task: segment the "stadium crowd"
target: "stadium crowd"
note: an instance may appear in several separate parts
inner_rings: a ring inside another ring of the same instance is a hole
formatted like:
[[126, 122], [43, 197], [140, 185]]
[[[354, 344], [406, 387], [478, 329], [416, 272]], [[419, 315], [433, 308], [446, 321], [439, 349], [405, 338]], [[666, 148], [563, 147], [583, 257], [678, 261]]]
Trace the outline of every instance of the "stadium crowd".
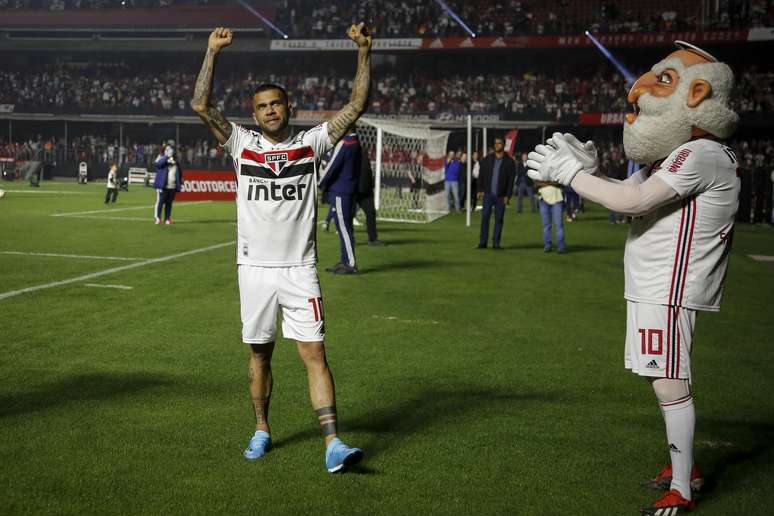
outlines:
[[[653, 0], [642, 2], [599, 2], [558, 0], [543, 2], [520, 0], [503, 0], [497, 1], [477, 0], [464, 2], [449, 0], [448, 4], [478, 36], [498, 36], [579, 34], [588, 29], [597, 32], [657, 32], [757, 26], [769, 26], [774, 18], [774, 10], [769, 0], [746, 2], [728, 2], [701, 20], [699, 15], [701, 11], [700, 1], [672, 2]], [[290, 28], [291, 34], [322, 38], [339, 36], [353, 20], [368, 20], [381, 37], [408, 37], [427, 36], [448, 37], [468, 35], [436, 2], [409, 1], [393, 2], [382, 0], [334, 0], [309, 8], [309, 3], [302, 0], [285, 0], [277, 11], [278, 24]]]
[[[578, 34], [587, 29], [597, 32], [658, 32], [756, 27], [774, 25], [774, 7], [771, 0], [731, 0], [715, 4], [702, 14], [701, 0], [673, 2], [667, 0], [625, 1], [581, 1], [557, 0], [541, 2], [522, 0], [474, 1], [448, 0], [447, 4], [480, 36], [496, 36]], [[443, 9], [437, 2], [418, 0], [404, 0], [397, 2], [386, 0], [331, 0], [321, 3], [304, 0], [281, 0], [273, 4], [276, 24], [293, 38], [340, 38], [351, 23], [364, 20], [382, 37], [439, 37], [466, 36], [465, 32]], [[149, 7], [168, 7], [222, 3], [223, 0], [0, 0], [0, 9], [46, 9], [53, 10]]]
[[[439, 74], [429, 71], [398, 75], [394, 71], [375, 74], [369, 112], [373, 114], [461, 113], [496, 114], [518, 118], [555, 119], [584, 112], [625, 112], [628, 108], [625, 99], [626, 84], [620, 75], [603, 67], [585, 74], [553, 69], [549, 72], [527, 70], [515, 73]], [[146, 114], [191, 114], [189, 105], [196, 74], [169, 70], [157, 73], [144, 73], [122, 64], [92, 66], [89, 70], [51, 66], [37, 71], [0, 71], [0, 104], [15, 104], [15, 111], [38, 110]], [[265, 80], [285, 85], [299, 110], [338, 110], [348, 101], [351, 78], [295, 75], [274, 75], [258, 78], [252, 72], [242, 75], [225, 75], [216, 81], [214, 96], [220, 109], [227, 113], [242, 115], [250, 111], [254, 85]], [[774, 113], [774, 72], [750, 68], [739, 72], [734, 109], [741, 113]]]

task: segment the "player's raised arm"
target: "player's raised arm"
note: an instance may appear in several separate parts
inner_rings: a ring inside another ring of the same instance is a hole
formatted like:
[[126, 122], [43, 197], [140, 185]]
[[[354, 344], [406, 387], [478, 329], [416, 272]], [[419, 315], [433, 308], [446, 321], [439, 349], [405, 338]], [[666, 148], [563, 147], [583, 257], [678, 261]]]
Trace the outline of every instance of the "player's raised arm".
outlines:
[[192, 108], [209, 128], [220, 144], [224, 144], [231, 135], [232, 129], [231, 125], [224, 115], [214, 107], [211, 98], [215, 61], [220, 50], [231, 44], [233, 36], [231, 29], [218, 27], [209, 35], [208, 45], [203, 64], [196, 82], [192, 104]]
[[330, 141], [333, 146], [346, 134], [347, 130], [366, 110], [370, 84], [370, 70], [372, 37], [364, 23], [360, 23], [350, 27], [347, 33], [348, 37], [358, 45], [358, 61], [356, 74], [354, 79], [352, 92], [349, 102], [328, 122], [328, 132]]

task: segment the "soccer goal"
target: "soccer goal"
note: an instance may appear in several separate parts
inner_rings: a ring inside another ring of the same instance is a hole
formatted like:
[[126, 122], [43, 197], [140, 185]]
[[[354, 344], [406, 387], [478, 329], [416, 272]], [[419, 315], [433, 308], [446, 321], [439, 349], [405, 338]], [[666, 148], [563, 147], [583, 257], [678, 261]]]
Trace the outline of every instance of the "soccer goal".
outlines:
[[444, 162], [449, 132], [432, 129], [426, 125], [370, 118], [361, 118], [356, 126], [364, 155], [370, 160], [375, 179], [375, 203], [379, 220], [419, 223], [430, 222], [450, 212], [444, 193]]

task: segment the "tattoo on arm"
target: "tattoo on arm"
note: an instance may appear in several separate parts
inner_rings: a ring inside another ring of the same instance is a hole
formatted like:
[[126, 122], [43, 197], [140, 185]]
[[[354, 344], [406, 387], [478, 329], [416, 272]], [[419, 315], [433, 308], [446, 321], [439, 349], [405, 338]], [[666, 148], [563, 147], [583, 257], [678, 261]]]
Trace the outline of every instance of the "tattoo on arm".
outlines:
[[353, 125], [366, 109], [370, 86], [370, 48], [361, 48], [358, 52], [358, 65], [356, 74], [353, 83], [352, 93], [349, 102], [329, 121], [328, 128], [329, 138], [332, 144], [336, 144], [344, 135], [349, 127]]
[[214, 107], [210, 105], [208, 105], [205, 113], [197, 112], [197, 113], [215, 136], [219, 143], [223, 144], [230, 138], [232, 131], [232, 127], [228, 120]]
[[195, 85], [194, 94], [192, 101], [192, 107], [221, 144], [225, 143], [231, 135], [232, 129], [230, 124], [223, 114], [212, 105], [211, 96], [214, 72], [215, 60], [217, 52], [208, 48], [205, 56], [204, 61]]

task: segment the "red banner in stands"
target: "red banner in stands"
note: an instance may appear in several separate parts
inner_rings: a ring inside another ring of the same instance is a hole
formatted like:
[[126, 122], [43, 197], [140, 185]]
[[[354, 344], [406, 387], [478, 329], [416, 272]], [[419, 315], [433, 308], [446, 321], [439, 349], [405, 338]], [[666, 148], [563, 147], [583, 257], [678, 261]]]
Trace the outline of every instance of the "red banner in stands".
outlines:
[[625, 113], [609, 113], [587, 112], [585, 113], [581, 113], [577, 122], [582, 125], [622, 125], [624, 122]]
[[185, 169], [183, 175], [183, 183], [181, 191], [176, 196], [176, 200], [187, 201], [212, 200], [225, 200], [230, 201], [236, 199], [237, 186], [236, 175], [234, 171], [211, 171], [205, 170]]
[[[569, 47], [590, 47], [594, 45], [584, 34], [575, 36], [529, 36], [507, 37], [487, 37], [467, 38], [463, 37], [441, 38], [426, 38], [422, 40], [422, 49], [483, 49], [506, 48], [546, 48]], [[689, 41], [695, 44], [716, 43], [739, 43], [748, 41], [749, 29], [740, 30], [722, 30], [699, 32], [690, 31], [666, 33], [637, 33], [603, 34], [595, 35], [602, 44], [608, 47], [672, 46], [674, 40], [682, 40]]]

